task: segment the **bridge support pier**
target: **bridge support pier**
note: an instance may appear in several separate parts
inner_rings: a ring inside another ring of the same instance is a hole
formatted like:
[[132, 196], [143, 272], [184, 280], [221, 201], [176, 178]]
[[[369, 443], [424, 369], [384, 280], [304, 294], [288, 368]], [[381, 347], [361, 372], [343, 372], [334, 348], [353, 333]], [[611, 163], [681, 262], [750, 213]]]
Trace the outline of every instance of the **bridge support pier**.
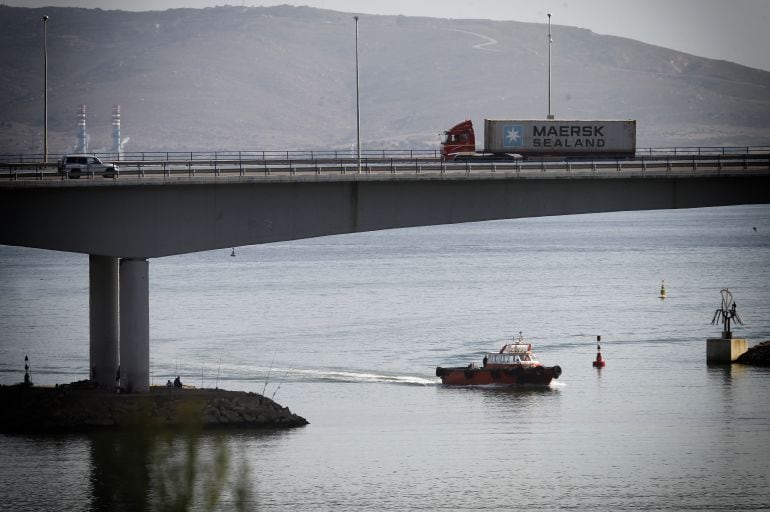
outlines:
[[126, 393], [149, 392], [149, 264], [147, 259], [132, 259], [120, 259], [119, 279], [120, 319], [120, 386]]
[[100, 388], [109, 389], [114, 388], [119, 356], [119, 314], [118, 293], [119, 271], [118, 258], [106, 256], [89, 255], [89, 312], [90, 346], [89, 354], [90, 370], [90, 377]]

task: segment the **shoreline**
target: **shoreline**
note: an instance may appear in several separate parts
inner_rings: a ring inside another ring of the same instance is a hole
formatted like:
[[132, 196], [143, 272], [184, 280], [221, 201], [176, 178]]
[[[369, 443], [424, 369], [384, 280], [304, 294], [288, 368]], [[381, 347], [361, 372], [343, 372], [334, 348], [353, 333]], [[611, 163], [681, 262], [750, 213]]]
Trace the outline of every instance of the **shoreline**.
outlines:
[[268, 398], [252, 392], [210, 389], [151, 387], [148, 393], [126, 394], [96, 389], [86, 381], [52, 387], [38, 387], [30, 385], [0, 385], [0, 433], [31, 433], [82, 432], [102, 430], [121, 430], [147, 428], [157, 429], [195, 427], [206, 429], [279, 429], [299, 427], [309, 424], [307, 420]]
[[740, 364], [763, 367], [770, 367], [770, 339], [759, 343], [751, 347], [743, 354], [737, 358], [734, 362]]

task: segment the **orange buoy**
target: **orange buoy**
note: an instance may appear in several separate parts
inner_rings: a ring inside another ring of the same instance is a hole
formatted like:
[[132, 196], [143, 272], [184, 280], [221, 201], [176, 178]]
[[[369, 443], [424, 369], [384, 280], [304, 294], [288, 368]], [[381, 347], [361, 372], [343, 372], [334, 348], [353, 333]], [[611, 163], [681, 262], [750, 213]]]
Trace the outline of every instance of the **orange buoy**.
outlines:
[[593, 362], [593, 367], [599, 369], [605, 367], [605, 362], [602, 357], [601, 353], [600, 349], [601, 350], [599, 342], [601, 341], [601, 336], [597, 336], [597, 353], [596, 358]]

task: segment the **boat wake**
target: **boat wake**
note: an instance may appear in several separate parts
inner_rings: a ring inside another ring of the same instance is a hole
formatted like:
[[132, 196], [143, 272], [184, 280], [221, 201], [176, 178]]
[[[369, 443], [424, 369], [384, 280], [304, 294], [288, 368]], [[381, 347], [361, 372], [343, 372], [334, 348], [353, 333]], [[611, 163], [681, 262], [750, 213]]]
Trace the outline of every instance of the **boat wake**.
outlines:
[[[196, 385], [202, 388], [226, 386], [230, 383], [245, 382], [267, 383], [267, 385], [296, 382], [382, 383], [415, 386], [434, 386], [440, 383], [440, 379], [407, 374], [392, 374], [378, 373], [362, 370], [353, 370], [330, 368], [298, 368], [274, 367], [261, 367], [224, 365], [214, 369], [207, 366], [204, 379], [203, 369], [197, 370], [174, 368], [174, 374], [181, 374], [184, 382]], [[156, 369], [155, 373], [162, 376], [154, 379], [153, 385], [163, 385], [167, 378], [173, 372], [171, 368]]]
[[320, 382], [337, 382], [360, 383], [384, 383], [405, 385], [426, 386], [432, 386], [438, 384], [439, 380], [410, 375], [391, 375], [360, 372], [305, 369], [294, 369], [289, 372], [294, 379], [310, 380]]

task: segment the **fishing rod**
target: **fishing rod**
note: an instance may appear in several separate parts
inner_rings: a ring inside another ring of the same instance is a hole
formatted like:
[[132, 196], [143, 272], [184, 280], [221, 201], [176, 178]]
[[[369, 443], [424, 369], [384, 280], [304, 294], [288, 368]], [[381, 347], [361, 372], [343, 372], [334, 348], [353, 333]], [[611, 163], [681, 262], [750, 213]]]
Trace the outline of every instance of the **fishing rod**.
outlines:
[[269, 379], [270, 373], [271, 373], [275, 358], [277, 353], [277, 348], [274, 352], [270, 367], [266, 375], [266, 378], [262, 393], [263, 397], [264, 396]]
[[277, 392], [280, 388], [285, 378], [292, 369], [293, 371], [293, 367], [292, 367], [285, 372], [274, 392], [271, 397], [271, 400], [273, 400]]

